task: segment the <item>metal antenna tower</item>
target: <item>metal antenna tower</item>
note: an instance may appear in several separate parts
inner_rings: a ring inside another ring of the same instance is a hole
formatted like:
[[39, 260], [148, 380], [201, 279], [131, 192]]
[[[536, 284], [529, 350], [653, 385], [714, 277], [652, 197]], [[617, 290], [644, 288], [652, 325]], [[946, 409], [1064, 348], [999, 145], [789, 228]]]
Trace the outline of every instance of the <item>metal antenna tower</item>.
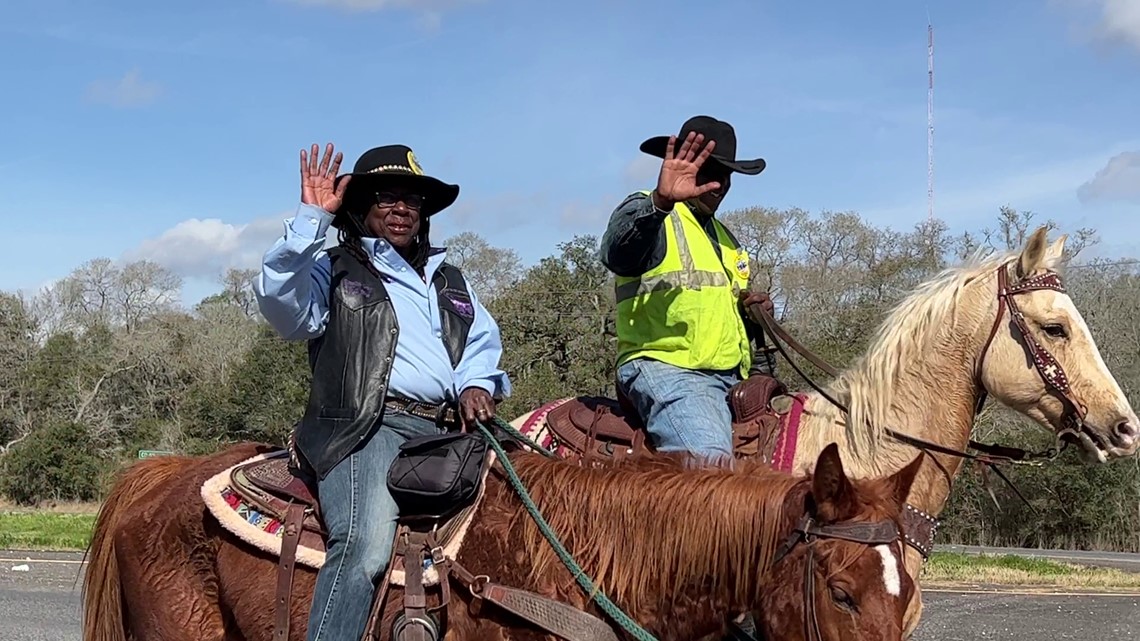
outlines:
[[934, 96], [934, 81], [933, 58], [934, 47], [932, 23], [928, 17], [928, 111], [927, 115], [928, 127], [928, 220], [933, 220], [934, 214], [934, 158], [933, 154], [934, 138], [933, 104]]

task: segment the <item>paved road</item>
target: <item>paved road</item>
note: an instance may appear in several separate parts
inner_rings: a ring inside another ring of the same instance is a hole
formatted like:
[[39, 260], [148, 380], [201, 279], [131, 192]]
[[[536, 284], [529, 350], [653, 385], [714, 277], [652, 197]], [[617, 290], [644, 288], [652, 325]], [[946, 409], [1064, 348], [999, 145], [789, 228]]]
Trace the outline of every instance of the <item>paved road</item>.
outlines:
[[963, 552], [973, 554], [983, 553], [997, 555], [1011, 554], [1021, 556], [1027, 556], [1102, 567], [1110, 567], [1130, 571], [1140, 572], [1140, 554], [1090, 551], [1076, 551], [972, 546], [946, 545], [938, 545], [938, 551], [955, 552]]
[[997, 639], [1012, 641], [1140, 639], [1140, 596], [1074, 596], [946, 593], [924, 592], [925, 609], [923, 619], [913, 641], [976, 641]]
[[[985, 594], [927, 591], [925, 617], [913, 641], [977, 641], [999, 639], [1011, 641], [1029, 641], [1077, 639], [1140, 639], [1140, 596], [1096, 596]], [[82, 567], [76, 554], [21, 553], [0, 551], [0, 641], [81, 641], [78, 585], [75, 580]], [[12, 570], [26, 564], [29, 571]]]
[[[0, 641], [80, 641], [80, 603], [77, 576], [81, 576], [80, 554], [23, 553], [0, 550]], [[13, 570], [27, 565], [28, 571]]]

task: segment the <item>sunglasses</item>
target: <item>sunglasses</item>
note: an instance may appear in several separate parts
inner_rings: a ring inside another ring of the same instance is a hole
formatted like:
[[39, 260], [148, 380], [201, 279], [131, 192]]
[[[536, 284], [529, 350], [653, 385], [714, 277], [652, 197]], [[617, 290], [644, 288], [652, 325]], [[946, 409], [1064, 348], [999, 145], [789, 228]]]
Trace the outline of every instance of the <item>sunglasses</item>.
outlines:
[[422, 207], [424, 198], [417, 194], [408, 193], [402, 194], [387, 191], [375, 193], [376, 202], [380, 207], [389, 208], [395, 206], [397, 202], [403, 201], [407, 208], [414, 211], [419, 211]]

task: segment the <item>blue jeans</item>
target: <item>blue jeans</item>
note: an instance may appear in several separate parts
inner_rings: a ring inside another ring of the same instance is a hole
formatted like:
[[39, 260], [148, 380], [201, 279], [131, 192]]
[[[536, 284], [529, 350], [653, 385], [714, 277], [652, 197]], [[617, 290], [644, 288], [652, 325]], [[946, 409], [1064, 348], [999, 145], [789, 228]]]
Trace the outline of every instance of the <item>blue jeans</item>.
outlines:
[[363, 446], [340, 462], [318, 485], [318, 499], [328, 533], [326, 559], [318, 574], [307, 629], [307, 641], [358, 641], [362, 637], [369, 613], [376, 582], [383, 577], [392, 552], [398, 509], [387, 488], [387, 474], [401, 443], [415, 437], [442, 433], [431, 421], [404, 413], [386, 410], [380, 427]]
[[617, 383], [639, 414], [646, 427], [651, 444], [661, 452], [688, 452], [707, 459], [713, 463], [731, 465], [733, 461], [731, 415], [727, 397], [730, 387], [741, 380], [737, 370], [719, 371], [685, 369], [650, 359], [635, 359], [622, 364], [617, 371]]

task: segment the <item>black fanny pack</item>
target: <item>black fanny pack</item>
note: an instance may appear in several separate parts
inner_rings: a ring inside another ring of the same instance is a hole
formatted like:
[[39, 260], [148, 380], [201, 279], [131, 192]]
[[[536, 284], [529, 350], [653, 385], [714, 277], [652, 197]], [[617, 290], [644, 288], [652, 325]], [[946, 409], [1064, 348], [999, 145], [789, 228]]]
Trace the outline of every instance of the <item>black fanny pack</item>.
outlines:
[[400, 450], [389, 471], [387, 482], [388, 489], [399, 508], [401, 518], [418, 518], [441, 519], [468, 505], [478, 493], [488, 446], [482, 433], [451, 433], [413, 438], [402, 444]]

